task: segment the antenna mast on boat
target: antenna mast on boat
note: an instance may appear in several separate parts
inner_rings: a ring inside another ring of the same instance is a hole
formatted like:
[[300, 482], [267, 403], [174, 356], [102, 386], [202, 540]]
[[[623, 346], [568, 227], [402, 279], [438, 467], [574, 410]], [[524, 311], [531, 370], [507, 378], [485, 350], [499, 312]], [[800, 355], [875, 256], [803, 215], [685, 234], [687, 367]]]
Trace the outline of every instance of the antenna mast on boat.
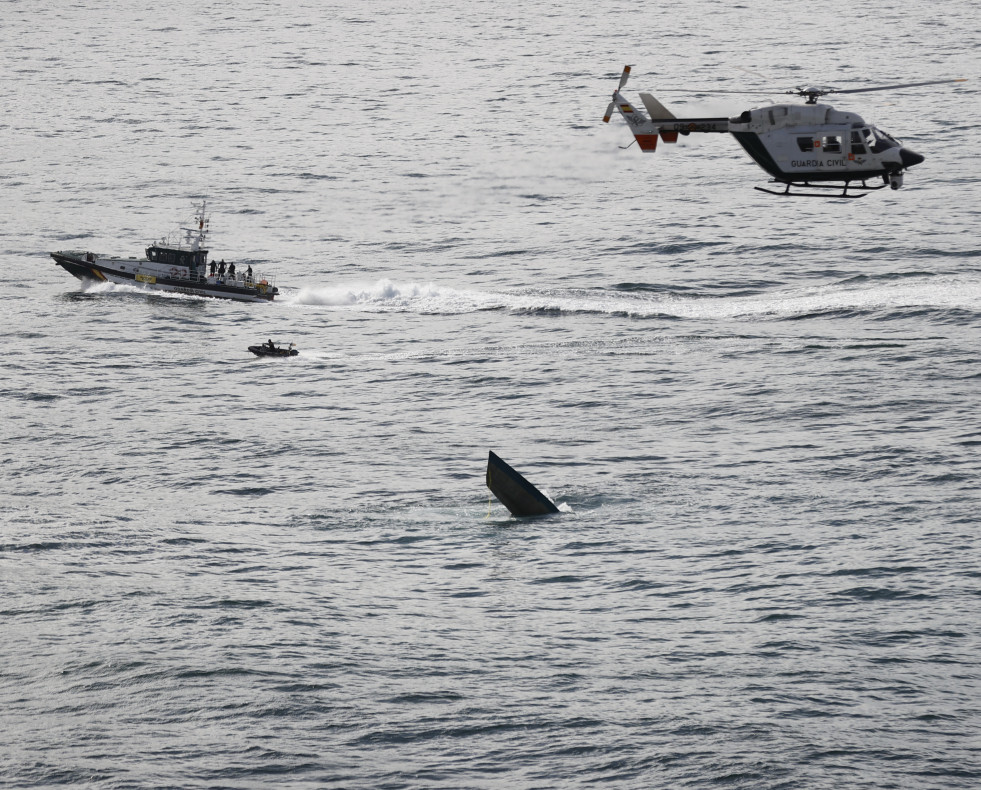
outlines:
[[[210, 220], [206, 215], [206, 200], [202, 200], [194, 219], [197, 228], [182, 228], [186, 235], [185, 241], [189, 244], [191, 250], [197, 251], [205, 241]], [[197, 235], [194, 237], [195, 231]]]

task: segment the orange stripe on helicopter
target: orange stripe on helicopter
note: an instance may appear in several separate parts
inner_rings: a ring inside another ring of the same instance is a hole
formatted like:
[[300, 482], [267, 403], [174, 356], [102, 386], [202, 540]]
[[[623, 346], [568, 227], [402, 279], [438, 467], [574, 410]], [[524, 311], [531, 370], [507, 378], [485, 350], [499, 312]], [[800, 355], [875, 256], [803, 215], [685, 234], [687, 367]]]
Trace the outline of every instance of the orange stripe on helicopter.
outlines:
[[658, 138], [658, 134], [635, 134], [635, 137], [641, 150], [647, 152], [654, 152], [656, 149]]

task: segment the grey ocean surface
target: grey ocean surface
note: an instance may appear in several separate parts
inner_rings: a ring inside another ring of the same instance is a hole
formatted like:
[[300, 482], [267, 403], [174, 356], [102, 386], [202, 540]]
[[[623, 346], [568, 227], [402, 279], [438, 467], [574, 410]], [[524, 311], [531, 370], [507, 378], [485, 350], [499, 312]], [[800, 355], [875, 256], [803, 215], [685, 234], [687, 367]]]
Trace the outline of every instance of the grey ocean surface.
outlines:
[[[0, 312], [5, 340], [0, 385], [0, 787], [674, 788], [975, 788], [981, 785], [981, 570], [979, 566], [981, 337], [979, 14], [973, 1], [863, 3], [391, 2], [53, 3], [0, 2]], [[805, 82], [852, 87], [968, 76], [968, 84], [839, 97], [829, 104], [861, 114], [926, 156], [897, 193], [886, 189], [856, 201], [778, 199], [751, 190], [767, 178], [726, 136], [706, 136], [642, 155], [621, 122], [600, 121], [623, 64], [635, 65], [628, 95], [647, 89], [679, 113], [735, 114]], [[63, 248], [132, 256], [187, 217], [199, 197], [211, 201], [213, 256], [276, 272], [282, 299], [247, 305], [80, 284], [46, 255]], [[491, 449], [562, 504], [559, 516], [519, 521], [489, 497], [482, 475]], [[270, 338], [299, 345], [293, 360], [256, 360], [245, 347]], [[773, 89], [761, 97], [713, 95], [713, 90]]]

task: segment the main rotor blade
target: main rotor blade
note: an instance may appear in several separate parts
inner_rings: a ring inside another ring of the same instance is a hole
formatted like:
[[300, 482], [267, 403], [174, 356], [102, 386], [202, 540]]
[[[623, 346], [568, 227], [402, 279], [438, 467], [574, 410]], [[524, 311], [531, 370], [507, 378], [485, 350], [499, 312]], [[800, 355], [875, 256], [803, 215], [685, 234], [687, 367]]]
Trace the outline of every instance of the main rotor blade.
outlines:
[[912, 83], [873, 87], [852, 89], [833, 89], [828, 92], [843, 94], [867, 92], [898, 89], [905, 88], [967, 81], [967, 78], [958, 78]]
[[[744, 95], [772, 95], [776, 93], [785, 93], [791, 95], [805, 95], [809, 92], [807, 88], [796, 88], [792, 90], [782, 91], [778, 89], [761, 89], [737, 90], [710, 88], [687, 88], [681, 89], [659, 88], [657, 93], [668, 93], [672, 92], [692, 94], [721, 94]], [[965, 78], [959, 78], [903, 84], [852, 89], [840, 89], [828, 87], [817, 88], [813, 91], [819, 95], [856, 93], [906, 88], [969, 81]]]
[[659, 88], [656, 92], [663, 93], [674, 92], [692, 94], [734, 94], [757, 95], [769, 95], [779, 91], [773, 89], [733, 90], [710, 88], [691, 88], [681, 89]]

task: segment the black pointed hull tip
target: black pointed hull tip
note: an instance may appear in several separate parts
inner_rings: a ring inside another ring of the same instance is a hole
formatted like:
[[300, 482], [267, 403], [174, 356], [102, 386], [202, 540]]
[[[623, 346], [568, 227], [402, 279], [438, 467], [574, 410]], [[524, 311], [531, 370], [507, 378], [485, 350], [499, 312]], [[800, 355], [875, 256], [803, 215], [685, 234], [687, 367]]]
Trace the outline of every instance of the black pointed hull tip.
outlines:
[[486, 483], [489, 489], [513, 515], [522, 517], [546, 515], [560, 512], [554, 503], [521, 475], [491, 451], [489, 455], [486, 476]]

